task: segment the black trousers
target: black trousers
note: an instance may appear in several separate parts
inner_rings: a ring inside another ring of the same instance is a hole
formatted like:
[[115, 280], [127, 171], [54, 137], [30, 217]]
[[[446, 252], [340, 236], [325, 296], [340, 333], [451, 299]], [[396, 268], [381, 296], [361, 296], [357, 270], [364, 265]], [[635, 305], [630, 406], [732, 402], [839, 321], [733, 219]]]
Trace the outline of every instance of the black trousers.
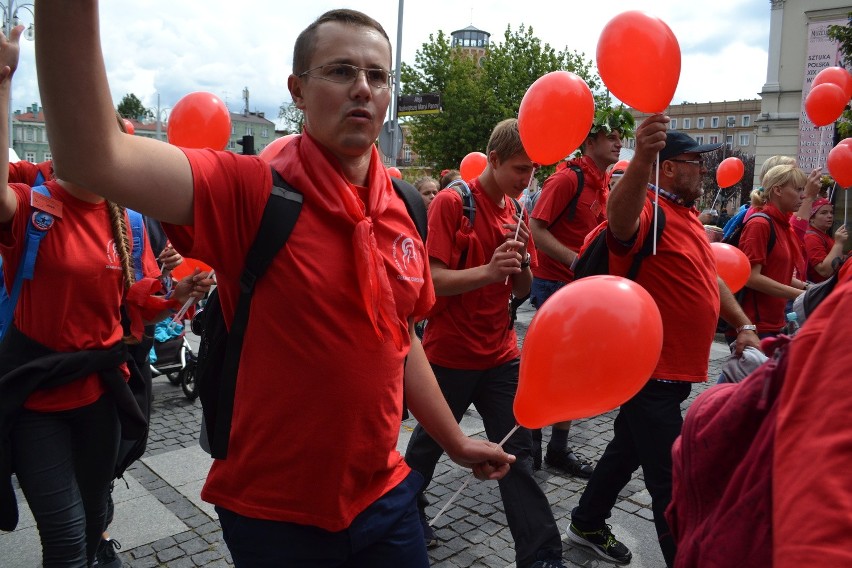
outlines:
[[[515, 542], [517, 568], [525, 568], [535, 562], [538, 552], [561, 558], [562, 547], [559, 533], [547, 498], [533, 476], [531, 453], [532, 441], [530, 431], [520, 427], [504, 444], [505, 451], [518, 457], [508, 474], [498, 482], [509, 527]], [[432, 365], [440, 387], [457, 423], [472, 403], [482, 417], [488, 440], [499, 443], [516, 424], [513, 412], [513, 404], [518, 382], [519, 359], [493, 368], [479, 371], [453, 369]], [[413, 432], [404, 457], [409, 465], [426, 479], [421, 494], [428, 487], [443, 450], [419, 424]]]
[[646, 486], [651, 496], [654, 521], [664, 558], [669, 566], [674, 565], [675, 545], [663, 513], [671, 500], [672, 486], [672, 466], [671, 449], [682, 428], [683, 420], [680, 405], [691, 393], [691, 382], [663, 382], [652, 379], [630, 400], [622, 406], [614, 422], [614, 435], [597, 465], [577, 506], [572, 513], [572, 521], [581, 529], [594, 530], [603, 526], [609, 517], [621, 491], [627, 484], [636, 470], [642, 466]]

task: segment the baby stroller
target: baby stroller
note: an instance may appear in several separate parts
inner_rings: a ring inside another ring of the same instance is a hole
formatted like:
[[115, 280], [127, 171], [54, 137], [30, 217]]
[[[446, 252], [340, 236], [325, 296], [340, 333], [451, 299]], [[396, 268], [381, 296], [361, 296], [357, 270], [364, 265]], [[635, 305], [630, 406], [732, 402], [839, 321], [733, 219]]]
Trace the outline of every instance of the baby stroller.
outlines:
[[181, 386], [186, 398], [190, 401], [194, 401], [198, 397], [195, 378], [196, 358], [189, 343], [186, 338], [183, 326], [179, 324], [170, 327], [171, 317], [155, 325], [154, 343], [151, 354], [151, 364], [152, 376], [165, 375], [171, 384]]

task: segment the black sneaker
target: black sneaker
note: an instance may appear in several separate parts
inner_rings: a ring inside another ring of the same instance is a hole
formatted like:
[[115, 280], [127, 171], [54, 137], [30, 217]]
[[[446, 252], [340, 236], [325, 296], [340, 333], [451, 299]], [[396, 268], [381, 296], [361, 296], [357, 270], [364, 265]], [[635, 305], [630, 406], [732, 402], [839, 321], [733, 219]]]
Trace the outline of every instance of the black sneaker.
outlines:
[[420, 521], [424, 535], [425, 545], [427, 549], [431, 549], [437, 547], [439, 543], [433, 529], [429, 524], [424, 512], [421, 509], [420, 514]]
[[566, 568], [565, 564], [562, 561], [561, 557], [555, 557], [551, 556], [546, 558], [542, 558], [542, 553], [539, 556], [540, 559], [533, 563], [529, 568]]
[[102, 539], [95, 556], [95, 560], [93, 564], [93, 568], [121, 568], [122, 562], [116, 551], [121, 548], [120, 543], [113, 539]]
[[588, 462], [581, 461], [573, 452], [567, 449], [555, 450], [548, 447], [544, 460], [547, 464], [573, 476], [587, 479], [591, 477], [594, 469]]
[[604, 560], [614, 563], [624, 565], [629, 564], [633, 555], [626, 546], [615, 538], [611, 531], [610, 525], [605, 525], [604, 528], [594, 531], [581, 531], [572, 522], [567, 529], [567, 535], [569, 540], [578, 545], [582, 546], [591, 550]]

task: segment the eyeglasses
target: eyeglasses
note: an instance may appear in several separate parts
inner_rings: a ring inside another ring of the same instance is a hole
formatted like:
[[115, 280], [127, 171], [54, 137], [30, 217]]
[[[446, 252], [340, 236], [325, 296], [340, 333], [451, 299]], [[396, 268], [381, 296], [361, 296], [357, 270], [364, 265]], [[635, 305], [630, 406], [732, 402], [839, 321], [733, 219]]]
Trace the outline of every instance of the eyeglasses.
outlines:
[[392, 79], [389, 71], [379, 68], [364, 68], [342, 63], [334, 63], [319, 66], [308, 70], [300, 74], [299, 77], [308, 76], [336, 83], [345, 84], [352, 84], [358, 79], [359, 72], [363, 71], [367, 81], [370, 86], [378, 89], [390, 89]]
[[702, 159], [691, 160], [679, 159], [670, 159], [667, 161], [675, 162], [692, 164], [701, 167], [705, 166], [706, 162]]

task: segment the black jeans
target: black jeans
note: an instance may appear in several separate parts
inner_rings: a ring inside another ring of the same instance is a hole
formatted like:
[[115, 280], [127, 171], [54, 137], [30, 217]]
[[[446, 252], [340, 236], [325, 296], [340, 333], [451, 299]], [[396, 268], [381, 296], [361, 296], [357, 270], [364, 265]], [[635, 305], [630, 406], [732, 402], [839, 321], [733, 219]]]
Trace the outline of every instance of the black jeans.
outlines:
[[[539, 551], [561, 558], [562, 547], [559, 533], [547, 498], [533, 476], [531, 454], [532, 440], [530, 431], [520, 427], [503, 446], [507, 452], [517, 457], [508, 474], [498, 482], [509, 527], [515, 542], [517, 568], [525, 568], [534, 562]], [[482, 417], [488, 440], [500, 442], [516, 424], [513, 412], [513, 404], [518, 382], [519, 359], [482, 371], [458, 370], [432, 365], [441, 390], [456, 420], [460, 421], [468, 407], [473, 404]], [[431, 481], [437, 463], [443, 453], [442, 449], [421, 426], [417, 425], [407, 447], [405, 458], [408, 465], [425, 477], [424, 491]]]
[[631, 399], [622, 406], [614, 422], [614, 433], [572, 515], [572, 521], [583, 530], [602, 528], [617, 500], [620, 492], [627, 484], [638, 467], [642, 467], [646, 486], [651, 496], [654, 521], [664, 558], [669, 566], [674, 565], [675, 545], [663, 513], [671, 500], [672, 486], [672, 466], [671, 449], [682, 428], [683, 420], [680, 405], [691, 393], [691, 382], [663, 382], [652, 379]]
[[19, 483], [37, 524], [42, 546], [44, 567], [86, 568], [92, 561], [104, 531], [110, 485], [114, 472], [120, 434], [118, 416], [115, 404], [109, 395], [105, 395], [93, 404], [72, 410], [56, 412], [38, 412], [22, 410], [12, 430], [12, 459]]

